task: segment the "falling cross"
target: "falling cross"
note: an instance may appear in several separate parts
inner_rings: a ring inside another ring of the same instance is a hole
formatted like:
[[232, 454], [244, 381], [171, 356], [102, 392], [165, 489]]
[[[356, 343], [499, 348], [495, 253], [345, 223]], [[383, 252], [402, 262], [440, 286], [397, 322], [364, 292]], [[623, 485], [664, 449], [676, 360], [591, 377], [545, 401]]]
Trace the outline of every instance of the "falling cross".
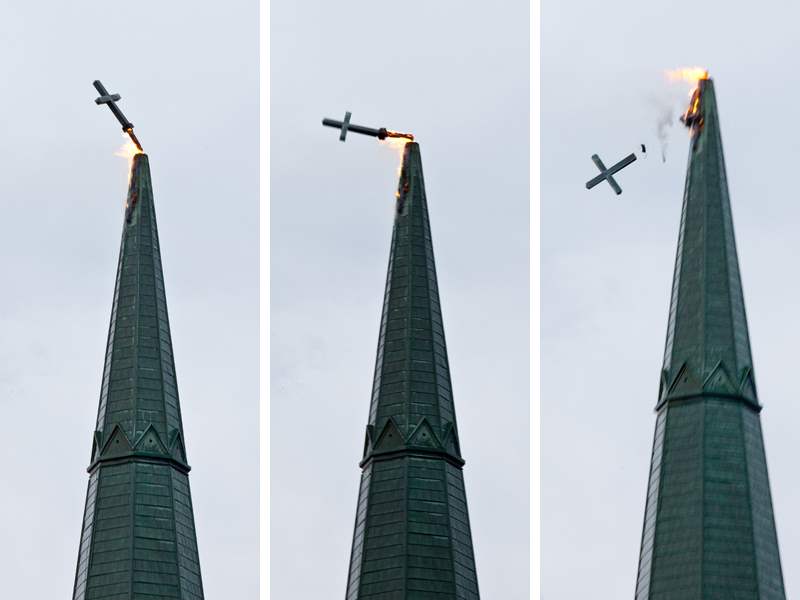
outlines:
[[348, 131], [376, 137], [381, 140], [391, 137], [396, 138], [406, 138], [413, 141], [414, 137], [413, 134], [397, 132], [383, 128], [376, 129], [352, 124], [350, 122], [351, 113], [349, 111], [345, 113], [344, 121], [339, 121], [325, 118], [321, 121], [324, 126], [336, 128], [341, 130], [339, 139], [344, 142]]
[[123, 131], [128, 134], [131, 139], [138, 149], [143, 153], [143, 149], [133, 130], [133, 125], [124, 115], [116, 103], [122, 98], [119, 94], [109, 94], [104, 86], [98, 79], [92, 83], [101, 96], [94, 100], [97, 105], [106, 104], [122, 126]]
[[636, 160], [636, 155], [632, 153], [608, 169], [607, 169], [599, 157], [595, 153], [591, 158], [601, 172], [600, 174], [586, 183], [586, 188], [590, 189], [606, 179], [617, 195], [621, 194], [622, 190], [613, 177], [613, 175]]

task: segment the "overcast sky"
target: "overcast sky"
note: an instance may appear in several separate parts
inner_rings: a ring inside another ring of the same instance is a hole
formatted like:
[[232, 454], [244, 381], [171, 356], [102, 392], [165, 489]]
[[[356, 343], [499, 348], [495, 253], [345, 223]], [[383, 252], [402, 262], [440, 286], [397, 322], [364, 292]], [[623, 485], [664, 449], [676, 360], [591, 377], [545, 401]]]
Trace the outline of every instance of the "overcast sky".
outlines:
[[[678, 124], [671, 129], [666, 164], [659, 158], [656, 128], [663, 104], [684, 108], [689, 87], [665, 85], [662, 70], [691, 65], [707, 66], [715, 82], [747, 314], [760, 400], [765, 407], [761, 414], [787, 597], [800, 590], [800, 519], [793, 515], [800, 500], [796, 439], [800, 408], [796, 379], [797, 340], [800, 335], [800, 283], [795, 262], [800, 250], [797, 228], [800, 217], [796, 178], [800, 133], [797, 66], [800, 42], [795, 30], [800, 8], [770, 0], [755, 5], [715, 2], [648, 3], [617, 0], [602, 3], [546, 0], [542, 7], [541, 109], [542, 373], [542, 597], [551, 600], [633, 597], [655, 419], [654, 411], [663, 353], [688, 148], [687, 132]], [[623, 194], [617, 197], [605, 183], [588, 192], [583, 185], [598, 172], [589, 157], [597, 152], [608, 166], [639, 147], [647, 143], [648, 154], [618, 174]]]
[[256, 598], [258, 587], [258, 93], [258, 55], [257, 4], [254, 0], [234, 0], [224, 3], [142, 0], [128, 7], [96, 3], [0, 2], [0, 49], [3, 92], [0, 98], [0, 282], [0, 462], [3, 466], [0, 481], [0, 570], [5, 598], [66, 598], [72, 591], [88, 477], [87, 470], [96, 416], [127, 187], [127, 162], [113, 154], [124, 142], [119, 126], [106, 107], [95, 107], [92, 80], [101, 79], [110, 92], [122, 94], [121, 108], [132, 121], [150, 159], [187, 451], [203, 582], [207, 598]]
[[370, 138], [351, 134], [343, 145], [335, 130], [320, 126], [322, 117], [340, 118], [350, 109], [353, 123], [415, 132], [420, 143], [458, 420], [481, 597], [527, 600], [529, 571], [529, 139], [529, 27], [527, 2], [520, 0], [501, 4], [411, 0], [402, 4], [274, 0], [271, 9], [271, 579], [272, 598], [314, 599], [344, 597], [351, 547], [359, 478], [392, 226], [399, 155]]

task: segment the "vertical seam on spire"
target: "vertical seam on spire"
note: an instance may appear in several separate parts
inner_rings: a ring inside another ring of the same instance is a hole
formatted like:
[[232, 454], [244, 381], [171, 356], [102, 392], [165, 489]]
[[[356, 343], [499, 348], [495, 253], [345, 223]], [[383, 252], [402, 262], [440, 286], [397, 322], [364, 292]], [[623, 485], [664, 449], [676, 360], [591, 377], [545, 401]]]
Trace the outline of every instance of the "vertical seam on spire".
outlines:
[[[734, 293], [741, 294], [741, 282], [738, 290], [733, 289], [732, 282], [732, 276], [739, 273], [732, 273], [732, 265], [738, 272], [738, 261], [733, 233], [732, 214], [723, 159], [723, 152], [719, 122], [719, 115], [715, 114], [715, 128], [713, 141], [716, 145], [715, 152], [716, 160], [714, 166], [716, 170], [715, 179], [721, 201], [719, 206], [723, 256], [722, 265], [724, 272], [724, 282], [728, 311], [728, 320], [731, 348], [733, 355], [733, 365], [727, 365], [737, 385], [740, 378], [738, 343], [733, 297]], [[718, 362], [722, 363], [724, 371], [725, 360], [721, 353]], [[743, 308], [743, 298], [741, 300]]]
[[[381, 316], [379, 324], [379, 338], [377, 346], [376, 356], [368, 417], [368, 424], [372, 424], [378, 433], [377, 421], [378, 417], [378, 401], [382, 390], [386, 364], [385, 357], [387, 351], [386, 347], [387, 343], [386, 336], [390, 314], [389, 306], [391, 301], [389, 297], [392, 289], [391, 282], [394, 270], [393, 264], [396, 248], [397, 227], [393, 225], [392, 239], [390, 245], [390, 252], [384, 289], [384, 301], [381, 308]], [[376, 386], [376, 378], [380, 375], [381, 382]]]
[[[432, 281], [429, 276], [428, 271], [428, 237], [432, 238], [430, 231], [430, 225], [423, 186], [422, 194], [420, 196], [422, 208], [421, 221], [422, 221], [423, 247], [425, 254], [425, 276], [427, 292], [427, 310], [431, 333], [430, 346], [433, 374], [435, 407], [438, 418], [437, 429], [435, 433], [437, 437], [441, 436], [443, 421], [441, 411], [441, 405], [439, 397], [439, 377], [436, 359], [435, 330], [432, 307]], [[434, 282], [436, 278], [435, 265], [431, 238], [430, 245], [430, 266], [433, 270]], [[436, 287], [436, 292], [439, 297], [439, 302], [441, 307], [441, 298], [438, 291], [438, 281]], [[444, 341], [443, 323], [442, 325], [442, 336]]]
[[756, 418], [758, 425], [758, 429], [760, 444], [760, 448], [764, 461], [764, 471], [767, 484], [766, 490], [768, 495], [772, 529], [773, 537], [775, 541], [775, 545], [777, 562], [781, 596], [785, 600], [785, 585], [783, 575], [781, 559], [779, 549], [777, 531], [775, 520], [774, 507], [772, 501], [771, 491], [769, 487], [769, 475], [766, 458], [766, 452], [760, 420], [760, 415], [756, 412]]
[[[136, 287], [134, 299], [135, 318], [133, 324], [132, 371], [132, 384], [131, 388], [132, 400], [131, 429], [130, 444], [135, 444], [137, 437], [138, 395], [139, 331], [141, 316], [141, 260], [142, 256], [141, 223], [141, 205], [138, 201], [139, 206], [135, 216], [136, 221], [133, 225], [135, 227], [134, 236], [136, 243]], [[131, 493], [130, 498], [131, 502], [130, 509], [131, 531], [130, 554], [130, 599], [134, 600], [134, 581], [135, 571], [134, 567], [135, 545], [135, 522], [136, 476], [137, 462], [135, 458], [131, 462]], [[132, 226], [126, 222], [125, 227]], [[135, 215], [131, 214], [132, 221]], [[131, 208], [136, 209], [135, 205]]]
[[[708, 344], [707, 316], [708, 316], [707, 278], [708, 266], [708, 246], [707, 242], [708, 234], [708, 180], [707, 173], [703, 173], [704, 184], [701, 189], [702, 196], [701, 200], [702, 214], [702, 228], [701, 236], [702, 244], [702, 261], [700, 277], [700, 295], [702, 306], [700, 313], [700, 341], [701, 345], [700, 352], [699, 371], [696, 375], [702, 383], [705, 378], [705, 374], [707, 370], [706, 359], [706, 352]], [[700, 167], [705, 167], [701, 162]]]
[[[645, 600], [651, 597], [650, 593], [654, 579], [656, 560], [657, 539], [659, 519], [659, 513], [662, 509], [662, 497], [664, 473], [664, 466], [666, 458], [667, 432], [668, 422], [671, 410], [671, 403], [667, 402], [664, 406], [664, 422], [661, 457], [660, 459], [658, 489], [656, 495], [656, 511], [653, 528], [653, 538], [651, 555], [650, 574]], [[646, 507], [644, 512], [646, 517]]]
[[[162, 339], [161, 330], [161, 322], [159, 302], [159, 293], [157, 271], [164, 271], [160, 259], [160, 250], [158, 242], [158, 236], [155, 224], [155, 218], [154, 203], [149, 206], [151, 212], [150, 219], [150, 251], [152, 256], [153, 270], [152, 276], [155, 306], [155, 323], [158, 358], [158, 366], [161, 389], [161, 398], [164, 408], [163, 414], [164, 422], [164, 440], [169, 452], [170, 434], [168, 423], [169, 419], [166, 393], [163, 350], [161, 346]], [[178, 419], [178, 431], [182, 431], [182, 423], [180, 417], [180, 407], [177, 397], [177, 376], [175, 376], [176, 412]], [[168, 316], [166, 312], [166, 292], [164, 288], [164, 316], [168, 324]], [[172, 369], [174, 374], [174, 357], [170, 355], [169, 359], [172, 363]], [[169, 342], [170, 354], [172, 354], [171, 338]], [[156, 254], [158, 254], [158, 264], [156, 264]], [[164, 277], [162, 272], [162, 286]], [[184, 454], [185, 452], [185, 441], [184, 443]]]
[[[183, 599], [183, 595], [179, 546], [177, 523], [178, 518], [173, 488], [175, 484], [173, 477], [173, 468], [167, 465], [167, 473], [169, 481], [169, 486], [170, 504], [172, 511], [172, 517], [171, 522], [174, 535], [175, 549], [175, 556], [177, 572], [178, 597]], [[199, 565], [199, 552], [198, 554], [198, 567]], [[188, 485], [188, 476], [187, 483]]]
[[[356, 536], [360, 506], [362, 498], [362, 491], [364, 491], [365, 508], [364, 521], [364, 526], [362, 531], [361, 554], [357, 570], [358, 574], [358, 586], [353, 600], [358, 600], [365, 559], [365, 543], [368, 524], [370, 503], [369, 496], [373, 475], [374, 461], [370, 461], [362, 470], [360, 481], [357, 503], [355, 519], [353, 541], [351, 545], [351, 557], [349, 565], [347, 581], [345, 592], [345, 600], [350, 600], [350, 589], [352, 581], [352, 563], [353, 555], [355, 550]], [[369, 482], [365, 487], [364, 482], [364, 473], [369, 468]]]
[[[456, 580], [456, 568], [455, 541], [453, 536], [451, 506], [449, 490], [450, 486], [449, 483], [447, 461], [438, 460], [444, 475], [444, 493], [447, 515], [448, 538], [452, 569], [451, 569], [453, 589], [454, 598], [458, 598]], [[477, 577], [476, 579], [476, 588], [477, 586]], [[466, 513], [466, 505], [465, 510]]]
[[[154, 260], [154, 281], [155, 275], [156, 257], [157, 259], [157, 266], [161, 276], [161, 284], [163, 289], [164, 303], [164, 321], [166, 325], [166, 333], [170, 351], [169, 361], [172, 372], [172, 378], [174, 382], [175, 398], [175, 409], [177, 421], [177, 428], [183, 437], [183, 431], [182, 414], [177, 379], [177, 371], [175, 363], [174, 349], [171, 337], [171, 328], [169, 323], [168, 306], [166, 298], [166, 283], [163, 268], [163, 260], [161, 256], [154, 202], [151, 203], [152, 222], [151, 233], [153, 242]], [[156, 280], [156, 304], [157, 324], [159, 344], [159, 355], [163, 357], [160, 345], [161, 338], [160, 325], [160, 320], [158, 317], [158, 286]], [[169, 437], [168, 424], [168, 419], [165, 406], [165, 430]], [[187, 453], [185, 440], [181, 440], [184, 446], [184, 453]], [[161, 365], [162, 377], [162, 393], [163, 391], [163, 364]]]
[[[107, 337], [106, 349], [106, 353], [104, 357], [104, 367], [101, 382], [101, 392], [98, 404], [98, 415], [96, 425], [96, 430], [103, 431], [105, 424], [105, 417], [108, 411], [108, 404], [111, 385], [111, 374], [113, 370], [114, 357], [113, 355], [112, 340], [116, 338], [117, 329], [119, 317], [119, 288], [123, 277], [124, 267], [124, 251], [126, 243], [126, 224], [124, 224], [120, 249], [114, 293], [112, 299], [112, 308], [109, 320], [109, 329]], [[107, 374], [110, 379], [106, 385], [105, 378]], [[105, 406], [103, 402], [104, 394], [103, 390], [105, 387]], [[93, 460], [93, 455], [90, 460]]]
[[[729, 236], [732, 255], [734, 272], [730, 273], [730, 266], [726, 264], [728, 270], [729, 302], [731, 313], [731, 329], [733, 333], [733, 342], [734, 358], [736, 362], [733, 366], [733, 374], [738, 385], [741, 381], [741, 377], [744, 368], [749, 368], [751, 377], [754, 396], [753, 400], [758, 403], [757, 391], [755, 385], [754, 369], [750, 345], [748, 325], [741, 278], [741, 272], [738, 260], [738, 253], [734, 231], [732, 211], [729, 192], [727, 185], [727, 177], [722, 149], [721, 130], [718, 123], [717, 138], [720, 149], [718, 156], [718, 166], [724, 183], [725, 213], [724, 225]], [[741, 349], [745, 352], [745, 356], [739, 356], [739, 345], [734, 327], [733, 293], [736, 294], [743, 320], [744, 347]], [[735, 277], [736, 289], [730, 290], [732, 273]], [[741, 359], [743, 365], [738, 364]], [[717, 115], [717, 124], [720, 119]], [[728, 241], [728, 234], [725, 239]]]
[[404, 530], [403, 541], [404, 545], [403, 549], [402, 568], [402, 594], [404, 600], [408, 600], [408, 572], [409, 550], [409, 516], [410, 494], [410, 465], [412, 458], [406, 454], [401, 459], [405, 468], [404, 481], [405, 479], [404, 501]]
[[135, 492], [136, 470], [137, 462], [133, 459], [130, 463], [131, 490], [129, 495], [130, 507], [130, 555], [129, 559], [130, 569], [129, 596], [130, 600], [134, 600], [134, 577], [135, 571], [134, 567], [135, 547]]
[[[407, 372], [404, 383], [406, 391], [405, 405], [406, 421], [404, 425], [405, 429], [402, 433], [405, 439], [411, 428], [411, 409], [412, 399], [411, 380], [413, 376], [412, 367], [411, 346], [414, 304], [413, 298], [414, 282], [414, 274], [412, 228], [415, 205], [406, 198], [405, 201], [406, 213], [405, 217], [406, 241], [408, 264], [407, 286], [408, 302], [408, 309], [406, 313], [406, 329], [405, 343], [407, 366]], [[404, 519], [405, 523], [403, 540], [404, 544], [402, 566], [403, 575], [402, 582], [402, 592], [404, 600], [408, 597], [409, 524], [410, 482], [410, 467], [411, 457], [407, 455], [403, 458], [405, 469]], [[409, 188], [405, 195], [412, 194], [411, 186], [412, 182], [406, 166], [404, 175], [409, 184]]]
[[[458, 468], [462, 473], [461, 481], [462, 481], [465, 503], [465, 512], [466, 525], [469, 533], [470, 547], [472, 554], [472, 563], [476, 595], [476, 600], [480, 599], [476, 554], [474, 544], [472, 544], [472, 536], [471, 523], [468, 508], [466, 504], [466, 482], [463, 473], [463, 468]], [[457, 588], [455, 576], [455, 562], [454, 565], [454, 586]], [[447, 463], [445, 463], [445, 469], [447, 469]]]
[[738, 384], [741, 371], [739, 367], [739, 352], [735, 320], [733, 297], [733, 293], [741, 293], [741, 283], [738, 290], [732, 289], [731, 259], [734, 263], [738, 272], [738, 258], [733, 237], [732, 211], [727, 186], [727, 179], [724, 167], [722, 151], [721, 132], [719, 125], [719, 115], [716, 115], [716, 130], [715, 141], [718, 147], [716, 166], [722, 201], [721, 210], [721, 223], [722, 227], [725, 277], [725, 285], [727, 293], [729, 315], [729, 322], [734, 364], [729, 365], [736, 384]]
[[76, 594], [81, 558], [81, 550], [83, 546], [84, 540], [86, 517], [88, 510], [92, 478], [97, 474], [95, 490], [95, 500], [93, 509], [91, 533], [87, 545], [86, 576], [84, 582], [84, 590], [81, 600], [85, 599], [87, 595], [89, 578], [88, 577], [94, 545], [91, 538], [93, 537], [94, 533], [95, 518], [97, 502], [97, 493], [99, 490], [99, 470], [103, 467], [98, 467], [97, 471], [90, 475], [89, 483], [81, 528], [80, 544], [78, 554], [78, 558], [73, 589], [73, 600], [78, 600]]
[[133, 331], [132, 362], [132, 385], [131, 389], [132, 399], [132, 423], [130, 439], [132, 444], [136, 443], [137, 435], [139, 376], [138, 368], [139, 364], [139, 343], [141, 320], [141, 272], [142, 266], [141, 262], [142, 256], [141, 222], [141, 205], [136, 216], [137, 221], [135, 225], [136, 253], [136, 288], [134, 298], [135, 317]]
[[[720, 175], [720, 180], [723, 184], [722, 188], [724, 200], [723, 212], [724, 216], [723, 224], [726, 242], [730, 242], [731, 255], [726, 256], [727, 282], [729, 293], [729, 303], [731, 311], [731, 330], [733, 334], [733, 347], [735, 364], [733, 365], [734, 375], [738, 381], [741, 375], [739, 360], [742, 359], [750, 369], [752, 375], [753, 366], [743, 293], [736, 241], [734, 233], [732, 210], [726, 172], [719, 120], [719, 114], [716, 113], [716, 141], [719, 148], [717, 155], [717, 165]], [[744, 349], [746, 356], [739, 357], [739, 344], [736, 337], [736, 330], [734, 326], [733, 296], [735, 292], [742, 312], [745, 345]], [[738, 289], [731, 289], [731, 275], [729, 262], [732, 257], [735, 279]], [[755, 387], [753, 375], [753, 387]]]
[[[81, 532], [79, 546], [76, 569], [73, 586], [73, 594], [72, 596], [73, 600], [77, 600], [77, 586], [80, 569], [81, 555], [81, 550], [83, 546], [85, 531], [86, 516], [89, 502], [89, 495], [87, 491], [87, 496], [83, 513], [83, 518], [81, 522]], [[88, 570], [88, 562], [91, 549], [91, 541], [87, 548], [87, 572]], [[84, 587], [84, 599], [85, 597], [85, 585]], [[91, 484], [91, 475], [90, 477], [90, 486]]]
[[[188, 481], [189, 477], [187, 472], [185, 475], [186, 479], [187, 497], [189, 513], [189, 517], [191, 518], [193, 538], [195, 546], [194, 549], [197, 560], [197, 571], [198, 583], [200, 590], [199, 596], [201, 599], [205, 598], [202, 581], [202, 571], [199, 553], [199, 545], [197, 539], [197, 530], [194, 518], [194, 509], [191, 494], [191, 489]], [[175, 476], [176, 472], [173, 467], [170, 467], [170, 471], [173, 476]]]
[[[406, 210], [404, 227], [406, 231], [406, 251], [408, 263], [407, 282], [407, 292], [408, 304], [405, 317], [406, 323], [405, 347], [406, 359], [406, 376], [403, 381], [406, 394], [404, 405], [405, 419], [403, 435], [407, 435], [411, 428], [411, 408], [412, 400], [411, 381], [412, 377], [411, 340], [412, 339], [414, 302], [413, 298], [415, 266], [413, 260], [412, 226], [415, 204], [406, 200], [405, 204]], [[406, 169], [405, 177], [409, 182], [410, 178]], [[410, 182], [407, 195], [412, 193]]]
[[756, 597], [761, 599], [761, 584], [759, 575], [758, 560], [758, 554], [755, 536], [756, 517], [754, 512], [751, 491], [751, 483], [748, 465], [748, 459], [747, 438], [745, 430], [744, 411], [749, 409], [740, 403], [737, 408], [739, 415], [739, 422], [743, 446], [744, 458], [743, 463], [746, 486], [746, 492], [748, 511], [750, 517], [753, 566], [754, 570], [754, 579], [756, 586]]
[[700, 533], [700, 554], [699, 593], [699, 597], [703, 599], [704, 583], [704, 574], [705, 559], [704, 554], [705, 550], [704, 545], [705, 537], [704, 533], [705, 515], [705, 482], [707, 461], [706, 460], [706, 428], [707, 400], [703, 399], [700, 403], [700, 409], [702, 413], [700, 421], [701, 430], [700, 457], [701, 462], [700, 485], [700, 525], [699, 529]]
[[[677, 320], [680, 303], [680, 289], [683, 264], [683, 247], [685, 240], [686, 215], [689, 205], [689, 195], [691, 173], [691, 148], [687, 163], [687, 177], [685, 182], [683, 200], [679, 225], [679, 231], [673, 278], [673, 285], [671, 291], [670, 305], [668, 317], [668, 329], [665, 344], [664, 358], [662, 371], [668, 367], [670, 379], [673, 368], [673, 358], [677, 329]], [[672, 383], [668, 380], [667, 384]]]
[[[639, 585], [641, 579], [642, 565], [645, 550], [644, 546], [644, 542], [646, 534], [648, 511], [650, 507], [650, 494], [652, 483], [652, 477], [654, 468], [653, 461], [655, 457], [656, 447], [658, 440], [658, 424], [661, 416], [657, 415], [656, 425], [653, 438], [650, 466], [646, 491], [647, 492], [640, 545], [640, 556], [637, 571], [636, 586], [634, 594], [635, 600], [640, 600]], [[658, 467], [659, 471], [657, 484], [658, 488], [655, 495], [655, 507], [654, 509], [656, 513], [653, 525], [653, 539], [651, 543], [650, 554], [650, 563], [647, 588], [642, 600], [645, 600], [649, 595], [652, 580], [655, 550], [655, 540], [657, 528], [657, 514], [660, 504], [660, 497], [664, 451], [663, 450], [666, 432], [666, 414], [670, 403], [666, 403], [662, 410], [664, 414], [663, 420], [664, 424], [662, 431], [661, 454]]]

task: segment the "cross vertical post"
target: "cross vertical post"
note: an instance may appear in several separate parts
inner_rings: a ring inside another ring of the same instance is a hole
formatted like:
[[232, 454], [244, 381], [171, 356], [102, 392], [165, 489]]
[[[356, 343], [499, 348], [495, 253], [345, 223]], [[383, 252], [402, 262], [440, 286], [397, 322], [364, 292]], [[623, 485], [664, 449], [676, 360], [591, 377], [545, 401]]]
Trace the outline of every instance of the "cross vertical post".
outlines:
[[389, 130], [384, 127], [376, 129], [353, 124], [350, 123], [351, 112], [347, 111], [343, 121], [338, 121], [333, 119], [325, 118], [321, 121], [324, 126], [340, 129], [340, 141], [344, 141], [348, 132], [360, 133], [361, 134], [376, 137], [380, 140], [384, 140], [388, 137], [397, 138], [405, 138], [411, 141], [415, 140], [413, 134], [400, 132]]
[[138, 139], [133, 132], [133, 125], [125, 116], [116, 103], [122, 98], [119, 94], [110, 94], [98, 79], [93, 82], [95, 89], [102, 95], [94, 100], [97, 105], [106, 104], [122, 126], [123, 131], [128, 134], [131, 139], [138, 149], [143, 152], [143, 149]]

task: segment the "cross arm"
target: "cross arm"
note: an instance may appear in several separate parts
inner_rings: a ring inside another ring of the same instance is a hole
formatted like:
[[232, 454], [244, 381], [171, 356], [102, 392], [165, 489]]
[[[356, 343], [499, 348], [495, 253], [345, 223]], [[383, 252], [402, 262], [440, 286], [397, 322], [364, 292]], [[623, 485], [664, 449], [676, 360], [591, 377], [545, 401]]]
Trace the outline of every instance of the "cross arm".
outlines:
[[[375, 137], [382, 139], [386, 137], [386, 129], [376, 129], [347, 123], [346, 131], [349, 131]], [[345, 122], [326, 118], [322, 120], [322, 124], [325, 126], [341, 129], [345, 124]], [[381, 137], [381, 132], [383, 132], [383, 137]]]

